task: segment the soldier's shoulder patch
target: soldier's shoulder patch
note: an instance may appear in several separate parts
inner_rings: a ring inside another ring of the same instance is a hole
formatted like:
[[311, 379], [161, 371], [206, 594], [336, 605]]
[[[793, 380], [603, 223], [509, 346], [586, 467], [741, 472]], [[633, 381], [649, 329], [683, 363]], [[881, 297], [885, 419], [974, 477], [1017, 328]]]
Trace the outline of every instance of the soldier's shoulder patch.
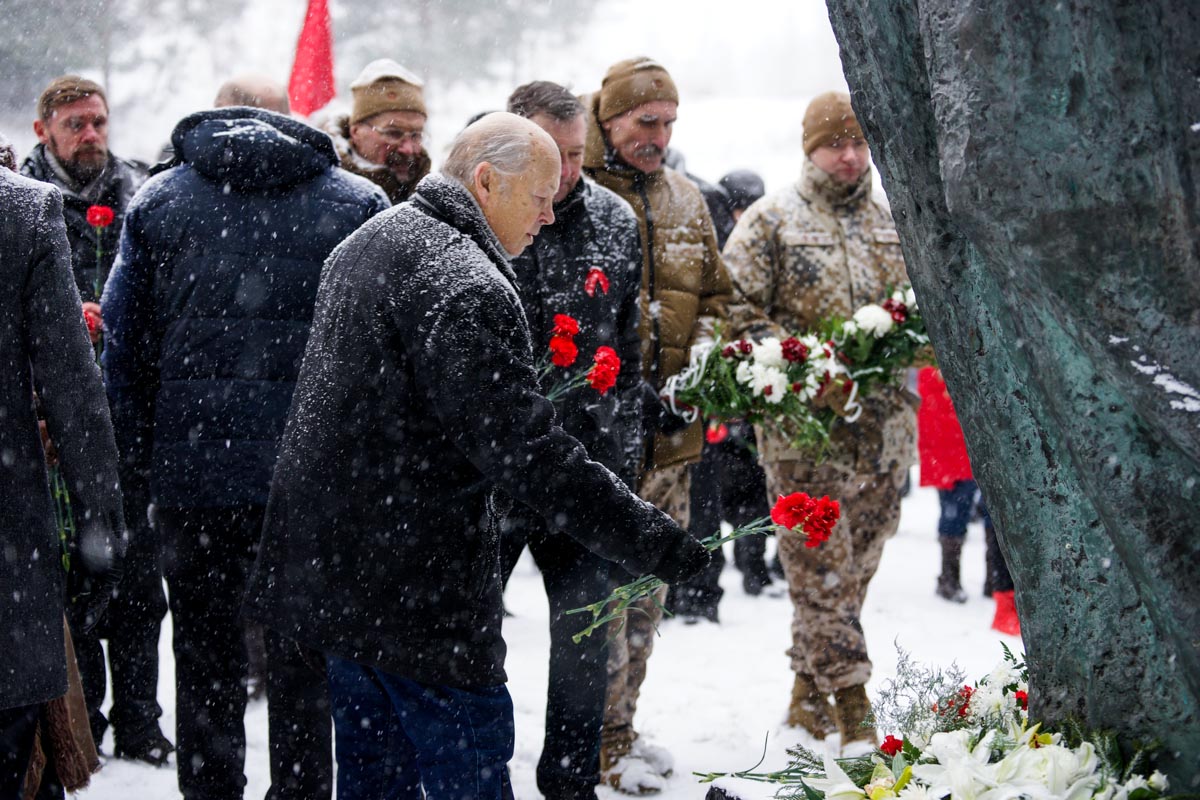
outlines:
[[819, 231], [784, 231], [780, 237], [785, 245], [798, 246], [831, 246], [837, 243], [830, 233]]
[[888, 244], [900, 244], [898, 234], [895, 228], [878, 228], [873, 231], [874, 242]]

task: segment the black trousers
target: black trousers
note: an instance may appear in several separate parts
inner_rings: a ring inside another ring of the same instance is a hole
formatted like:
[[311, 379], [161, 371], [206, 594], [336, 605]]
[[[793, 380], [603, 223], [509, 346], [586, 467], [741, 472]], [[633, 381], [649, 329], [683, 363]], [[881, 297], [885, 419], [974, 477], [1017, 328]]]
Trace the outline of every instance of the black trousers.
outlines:
[[33, 748], [35, 733], [41, 710], [41, 705], [31, 705], [0, 710], [0, 800], [16, 800], [21, 797], [21, 791]]
[[595, 800], [594, 788], [600, 781], [599, 756], [607, 680], [607, 643], [602, 631], [575, 644], [570, 638], [587, 625], [580, 614], [567, 616], [565, 612], [605, 598], [619, 580], [631, 579], [616, 566], [594, 554], [563, 533], [549, 533], [542, 522], [517, 512], [503, 526], [501, 565], [505, 584], [526, 545], [542, 574], [550, 609], [550, 645], [548, 689], [543, 750], [536, 769], [537, 785], [547, 800]]
[[[157, 700], [159, 661], [158, 649], [161, 624], [168, 609], [163, 590], [158, 535], [145, 523], [131, 540], [125, 563], [125, 574], [99, 625], [87, 633], [72, 625], [72, 634], [93, 736], [98, 748], [109, 724], [113, 725], [116, 742], [132, 744], [142, 737], [157, 732], [162, 709]], [[108, 662], [112, 672], [113, 700], [108, 719], [101, 711], [106, 691], [106, 664], [101, 642], [104, 638], [109, 641]]]
[[[244, 772], [247, 657], [240, 612], [248, 575], [258, 545], [263, 517], [261, 506], [230, 509], [158, 509], [157, 519], [163, 542], [164, 572], [168, 583], [173, 624], [177, 690], [177, 755], [179, 788], [185, 800], [242, 800], [246, 780]], [[297, 646], [277, 636], [268, 636], [268, 712], [272, 784], [270, 798], [329, 798], [332, 784], [331, 723], [327, 685], [323, 674], [307, 666]]]

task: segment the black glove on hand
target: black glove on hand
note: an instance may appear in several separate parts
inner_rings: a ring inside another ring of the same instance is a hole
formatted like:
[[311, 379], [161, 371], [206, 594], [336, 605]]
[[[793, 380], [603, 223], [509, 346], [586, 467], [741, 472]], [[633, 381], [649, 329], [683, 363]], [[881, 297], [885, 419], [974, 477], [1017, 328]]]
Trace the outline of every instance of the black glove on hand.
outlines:
[[690, 535], [684, 534], [669, 548], [663, 554], [653, 574], [667, 584], [673, 584], [685, 581], [702, 571], [709, 563], [712, 557], [710, 551]]
[[73, 624], [85, 632], [92, 630], [101, 619], [124, 574], [124, 558], [127, 547], [127, 540], [113, 520], [91, 520], [84, 523], [77, 531], [70, 548], [70, 567], [67, 578], [67, 612]]
[[657, 433], [667, 436], [683, 431], [692, 424], [670, 410], [658, 393], [649, 383], [643, 382], [641, 385], [643, 394], [642, 401], [645, 435], [651, 435]]

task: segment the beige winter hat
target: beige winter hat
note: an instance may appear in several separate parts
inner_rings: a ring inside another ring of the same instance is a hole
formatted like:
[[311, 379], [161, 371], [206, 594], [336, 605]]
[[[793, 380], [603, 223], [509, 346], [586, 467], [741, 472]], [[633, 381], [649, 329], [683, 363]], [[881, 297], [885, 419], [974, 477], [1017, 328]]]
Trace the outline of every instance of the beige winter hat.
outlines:
[[353, 98], [353, 105], [349, 124], [355, 124], [384, 111], [411, 111], [423, 115], [427, 114], [423, 96], [423, 82], [413, 73], [391, 59], [378, 59], [368, 64], [350, 86]]
[[818, 147], [843, 139], [854, 138], [865, 138], [854, 113], [849, 94], [831, 91], [820, 95], [812, 100], [805, 113], [803, 120], [803, 149], [806, 156]]
[[675, 84], [666, 69], [657, 62], [647, 57], [635, 57], [618, 62], [610, 67], [602, 82], [599, 101], [599, 120], [603, 122], [647, 102], [663, 100], [678, 103], [679, 99]]

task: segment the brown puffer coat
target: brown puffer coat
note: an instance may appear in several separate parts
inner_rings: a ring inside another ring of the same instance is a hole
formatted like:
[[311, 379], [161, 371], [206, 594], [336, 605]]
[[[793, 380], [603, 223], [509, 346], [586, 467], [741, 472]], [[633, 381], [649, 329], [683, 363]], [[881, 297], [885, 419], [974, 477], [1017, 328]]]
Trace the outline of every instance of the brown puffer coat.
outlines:
[[[732, 294], [730, 279], [721, 258], [711, 218], [700, 189], [683, 175], [665, 167], [647, 175], [618, 161], [607, 146], [597, 119], [598, 95], [581, 98], [589, 111], [584, 170], [590, 177], [628, 202], [637, 216], [643, 256], [640, 332], [643, 376], [658, 389], [687, 364], [691, 346], [701, 338], [711, 336], [714, 322], [725, 319]], [[652, 455], [648, 454], [646, 468], [698, 461], [703, 444], [702, 424], [698, 421], [680, 433], [656, 436]]]
[[[807, 159], [798, 183], [760, 199], [743, 214], [722, 253], [736, 288], [749, 304], [739, 307], [732, 328], [752, 336], [785, 336], [816, 328], [821, 319], [836, 315], [848, 319], [860, 306], [884, 300], [886, 291], [909, 283], [891, 214], [871, 197], [870, 173], [854, 187], [839, 187]], [[836, 422], [828, 461], [846, 473], [863, 475], [889, 473], [909, 466], [914, 461], [915, 417], [913, 406], [901, 388], [882, 387], [862, 401], [865, 410], [857, 423]], [[809, 459], [806, 451], [791, 449], [783, 438], [769, 434], [758, 439], [763, 462]]]
[[320, 125], [321, 129], [331, 137], [340, 160], [340, 165], [343, 169], [372, 181], [386, 193], [390, 202], [395, 205], [407, 199], [413, 193], [418, 183], [431, 171], [431, 160], [426, 150], [422, 149], [417, 167], [411, 180], [402, 182], [385, 166], [375, 164], [366, 160], [355, 151], [351, 145], [349, 115], [341, 114]]

